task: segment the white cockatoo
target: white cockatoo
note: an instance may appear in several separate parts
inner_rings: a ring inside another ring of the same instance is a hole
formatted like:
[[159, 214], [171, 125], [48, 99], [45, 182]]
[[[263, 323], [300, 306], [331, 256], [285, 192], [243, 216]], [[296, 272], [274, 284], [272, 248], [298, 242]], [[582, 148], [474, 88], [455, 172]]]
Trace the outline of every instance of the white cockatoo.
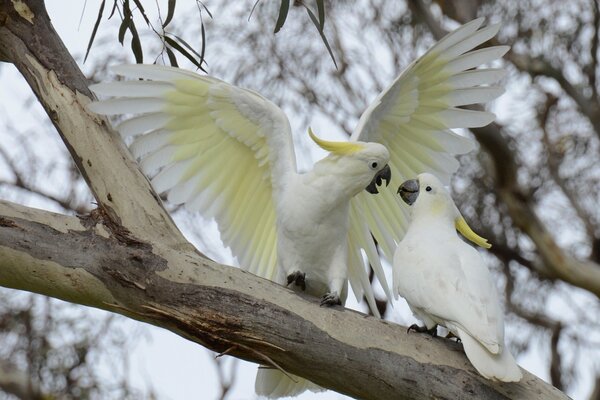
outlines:
[[[243, 268], [258, 275], [321, 297], [324, 305], [344, 303], [348, 281], [359, 300], [365, 297], [374, 315], [379, 315], [368, 275], [369, 263], [388, 297], [392, 298], [373, 237], [389, 260], [406, 224], [406, 215], [393, 191], [384, 190], [376, 196], [363, 191], [376, 192], [383, 179], [389, 184], [390, 175], [398, 183], [421, 172], [430, 171], [446, 181], [459, 165], [453, 155], [467, 153], [474, 148], [472, 141], [454, 133], [449, 129], [485, 126], [494, 119], [493, 113], [461, 109], [456, 106], [485, 102], [499, 96], [504, 90], [492, 85], [504, 76], [504, 70], [494, 68], [472, 69], [501, 57], [508, 49], [506, 45], [472, 50], [498, 33], [497, 24], [479, 30], [483, 20], [478, 18], [448, 35], [404, 71], [364, 112], [349, 142], [325, 141], [308, 132], [316, 144], [331, 153], [306, 173], [298, 174], [289, 122], [281, 109], [255, 92], [230, 85], [217, 79], [176, 68], [153, 65], [130, 65], [113, 68], [116, 73], [135, 80], [98, 84], [90, 88], [97, 94], [117, 97], [90, 104], [90, 110], [103, 115], [140, 114], [119, 124], [116, 128], [124, 138], [133, 137], [130, 149], [158, 192], [167, 192], [169, 201], [216, 219], [223, 240]], [[297, 394], [305, 389], [318, 390], [318, 386], [297, 377], [292, 380], [280, 371], [261, 367], [257, 376], [256, 389], [258, 394], [274, 398]]]
[[503, 315], [493, 279], [480, 254], [458, 236], [457, 229], [467, 239], [484, 248], [490, 247], [487, 241], [476, 234], [470, 229], [440, 180], [428, 173], [422, 173], [415, 179], [406, 181], [398, 189], [401, 198], [411, 206], [411, 220], [408, 230], [396, 250], [393, 261], [393, 293], [405, 298], [414, 315], [426, 325], [422, 327], [410, 326], [418, 331], [434, 333], [437, 325], [442, 325], [462, 341], [466, 355], [478, 372], [487, 379], [509, 382], [519, 381], [523, 375], [504, 341], [504, 324]]

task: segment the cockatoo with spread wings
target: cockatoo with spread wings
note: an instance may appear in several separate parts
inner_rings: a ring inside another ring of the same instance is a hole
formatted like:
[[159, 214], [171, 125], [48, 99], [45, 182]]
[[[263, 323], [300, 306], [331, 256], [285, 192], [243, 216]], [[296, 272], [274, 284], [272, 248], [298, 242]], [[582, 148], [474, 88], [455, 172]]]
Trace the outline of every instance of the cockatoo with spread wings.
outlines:
[[[406, 181], [399, 187], [398, 192], [404, 201], [411, 206], [412, 220], [408, 230], [395, 252], [393, 263], [393, 292], [405, 298], [414, 315], [425, 323], [424, 327], [410, 326], [419, 331], [433, 331], [440, 323], [462, 341], [466, 355], [481, 375], [489, 379], [509, 382], [521, 380], [522, 374], [511, 353], [505, 346], [503, 314], [492, 277], [481, 255], [457, 235], [457, 228], [469, 240], [482, 247], [489, 248], [488, 242], [471, 231], [443, 184], [433, 175], [424, 172], [416, 178]], [[436, 251], [431, 251], [434, 242]]]
[[[281, 109], [255, 92], [236, 87], [214, 78], [175, 68], [153, 65], [133, 65], [116, 67], [114, 72], [125, 77], [145, 79], [92, 85], [91, 89], [97, 94], [117, 97], [91, 104], [89, 109], [100, 114], [141, 114], [119, 124], [116, 128], [124, 138], [134, 137], [130, 149], [152, 181], [157, 192], [167, 192], [169, 201], [216, 219], [222, 239], [245, 270], [322, 298], [323, 305], [344, 303], [349, 281], [357, 298], [365, 297], [374, 315], [378, 314], [363, 253], [389, 298], [391, 294], [373, 237], [389, 259], [406, 226], [406, 211], [392, 191], [383, 190], [375, 196], [383, 180], [399, 183], [422, 172], [432, 172], [445, 181], [458, 167], [454, 155], [466, 153], [474, 148], [471, 141], [454, 133], [449, 129], [485, 126], [494, 119], [493, 113], [461, 109], [456, 106], [485, 102], [498, 97], [504, 90], [493, 85], [505, 74], [499, 69], [472, 70], [502, 56], [509, 48], [501, 46], [472, 50], [496, 34], [499, 28], [495, 25], [480, 29], [483, 19], [477, 19], [452, 32], [406, 69], [364, 112], [349, 142], [324, 141], [309, 131], [312, 140], [330, 153], [306, 173], [298, 174], [289, 122]], [[291, 379], [279, 371], [261, 368], [257, 377], [256, 392], [271, 398], [297, 394], [307, 389], [318, 390], [318, 386], [299, 378]]]

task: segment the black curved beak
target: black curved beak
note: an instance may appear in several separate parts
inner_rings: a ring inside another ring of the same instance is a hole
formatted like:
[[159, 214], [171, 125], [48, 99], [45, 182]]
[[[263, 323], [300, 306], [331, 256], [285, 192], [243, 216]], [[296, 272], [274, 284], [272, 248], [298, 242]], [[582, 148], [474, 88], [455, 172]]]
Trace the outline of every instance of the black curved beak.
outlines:
[[385, 180], [387, 187], [391, 179], [391, 171], [390, 166], [386, 164], [384, 168], [377, 172], [370, 184], [366, 187], [366, 191], [372, 194], [376, 194], [379, 193], [377, 187], [382, 185], [382, 180]]
[[397, 192], [400, 196], [404, 202], [410, 206], [415, 202], [419, 194], [419, 183], [417, 179], [408, 180], [401, 184]]

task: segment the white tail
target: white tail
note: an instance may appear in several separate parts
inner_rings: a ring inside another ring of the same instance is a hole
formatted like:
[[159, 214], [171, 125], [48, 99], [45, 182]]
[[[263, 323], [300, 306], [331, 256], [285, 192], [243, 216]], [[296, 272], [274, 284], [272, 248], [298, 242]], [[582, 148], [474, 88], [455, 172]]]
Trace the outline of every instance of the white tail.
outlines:
[[508, 349], [504, 346], [500, 354], [492, 354], [481, 344], [475, 339], [463, 330], [458, 329], [458, 335], [463, 344], [466, 355], [472, 364], [481, 375], [486, 378], [491, 380], [507, 382], [517, 382], [522, 378], [522, 374], [514, 358]]
[[306, 379], [293, 375], [286, 376], [283, 372], [270, 367], [260, 366], [258, 369], [255, 384], [255, 390], [257, 395], [273, 399], [292, 396], [296, 396], [307, 390], [314, 392], [318, 392], [326, 390]]

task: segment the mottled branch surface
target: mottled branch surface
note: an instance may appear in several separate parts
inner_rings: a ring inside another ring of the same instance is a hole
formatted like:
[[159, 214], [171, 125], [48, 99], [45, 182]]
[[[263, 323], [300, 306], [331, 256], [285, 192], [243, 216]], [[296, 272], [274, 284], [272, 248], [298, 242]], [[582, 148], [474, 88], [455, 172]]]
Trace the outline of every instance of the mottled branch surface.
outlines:
[[178, 231], [146, 179], [139, 171], [118, 137], [105, 122], [90, 114], [84, 108], [90, 97], [86, 80], [51, 26], [42, 1], [18, 1], [0, 0], [0, 59], [14, 63], [30, 85], [56, 127], [97, 200], [98, 208], [85, 217], [70, 217], [0, 201], [0, 285], [42, 294], [72, 302], [108, 310], [167, 329], [213, 350], [258, 363], [277, 365], [292, 373], [305, 377], [321, 385], [357, 398], [372, 399], [420, 399], [441, 398], [464, 399], [565, 399], [566, 395], [526, 371], [522, 382], [514, 384], [498, 384], [481, 378], [466, 359], [460, 345], [447, 340], [406, 333], [406, 328], [341, 308], [320, 308], [317, 300], [297, 295], [287, 289], [238, 269], [214, 263], [195, 250]]
[[88, 217], [71, 217], [31, 209], [5, 202], [0, 202], [0, 285], [34, 292], [115, 312], [168, 329], [208, 348], [254, 362], [279, 365], [288, 371], [350, 396], [366, 399], [427, 399], [434, 398], [479, 399], [566, 399], [564, 394], [526, 371], [522, 382], [515, 384], [492, 383], [480, 377], [465, 357], [460, 344], [419, 334], [406, 334], [406, 328], [341, 308], [320, 308], [317, 299], [299, 296], [285, 288], [235, 268], [217, 264], [194, 252], [176, 251], [158, 243], [136, 242], [113, 235], [96, 213]]

